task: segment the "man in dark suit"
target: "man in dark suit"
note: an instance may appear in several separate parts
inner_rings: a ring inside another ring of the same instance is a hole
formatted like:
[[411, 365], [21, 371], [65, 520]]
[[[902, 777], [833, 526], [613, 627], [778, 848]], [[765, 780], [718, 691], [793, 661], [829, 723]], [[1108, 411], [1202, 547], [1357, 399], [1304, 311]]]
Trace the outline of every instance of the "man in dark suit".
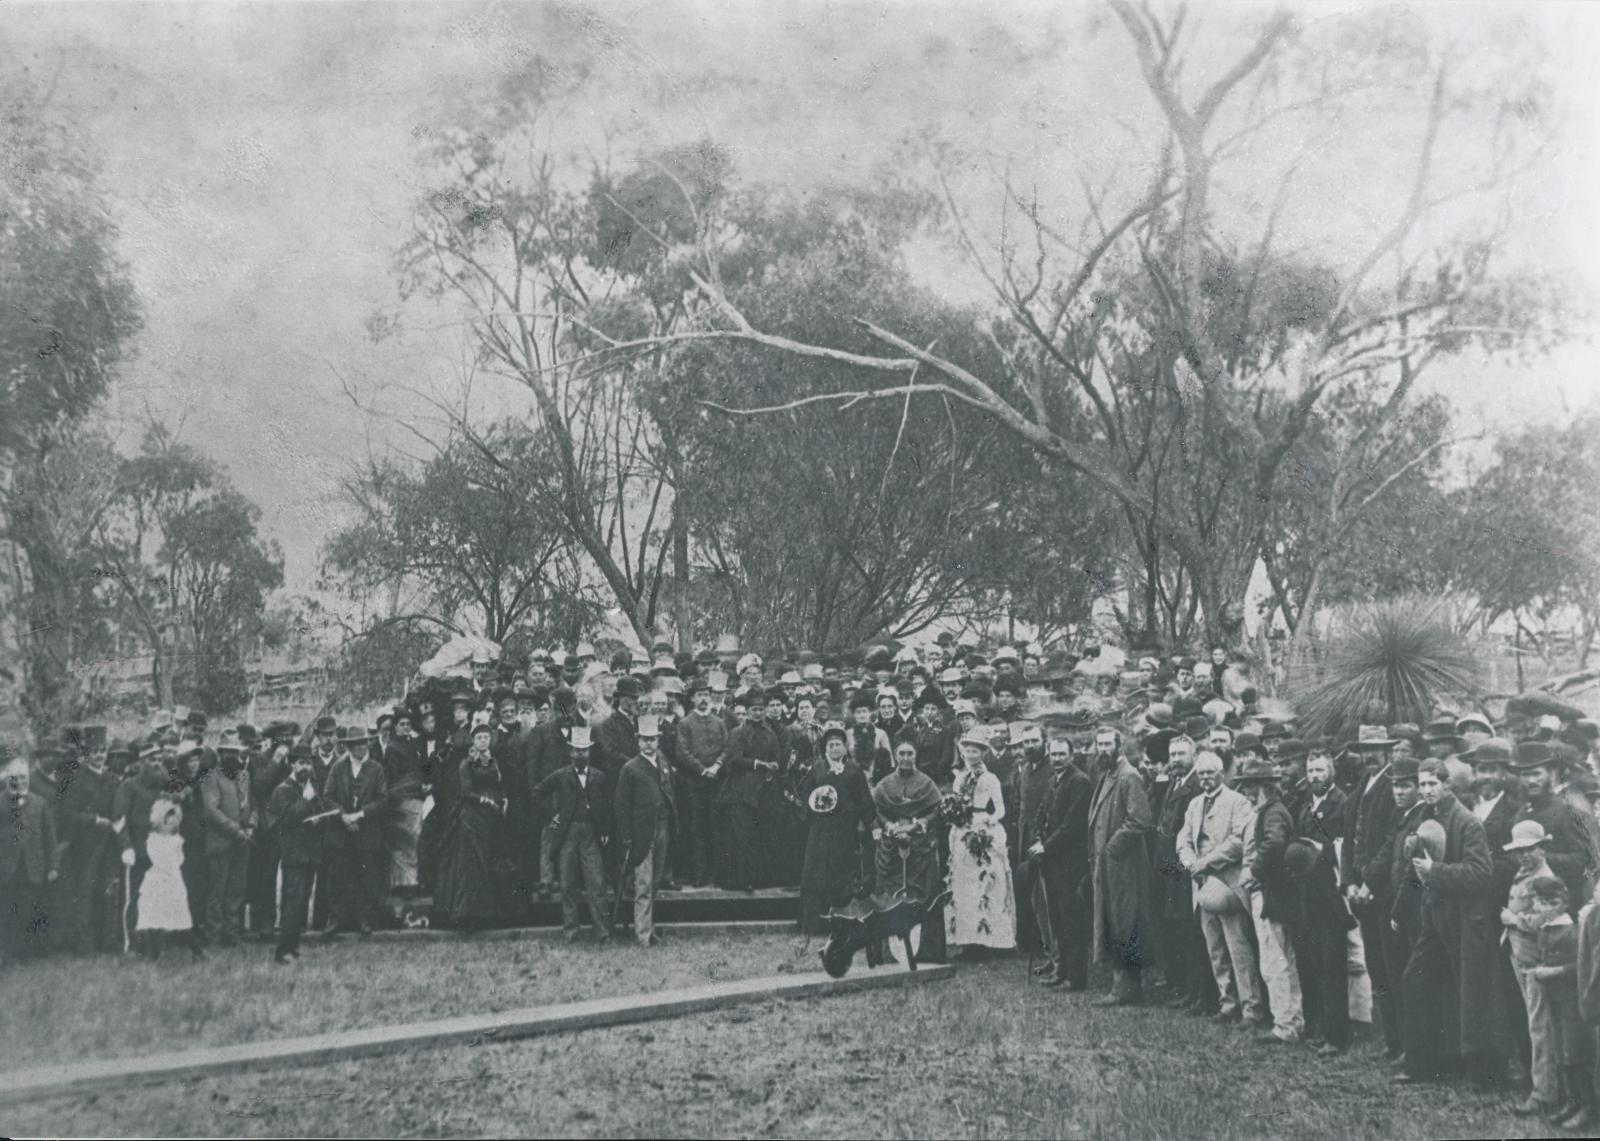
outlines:
[[30, 775], [27, 763], [19, 756], [0, 769], [0, 966], [11, 964], [32, 953], [35, 945], [48, 927], [47, 891], [59, 876], [57, 837], [53, 812], [42, 796], [30, 791]]
[[1044, 890], [1047, 918], [1056, 957], [1055, 968], [1045, 985], [1079, 991], [1087, 986], [1093, 917], [1088, 888], [1089, 864], [1089, 808], [1094, 789], [1091, 781], [1073, 761], [1071, 742], [1063, 738], [1050, 740], [1048, 754], [1053, 778], [1045, 805], [1040, 836], [1028, 850], [1028, 860], [1037, 861]]
[[332, 766], [324, 793], [329, 808], [337, 808], [341, 814], [325, 832], [325, 845], [333, 850], [328, 864], [333, 872], [335, 904], [334, 924], [328, 932], [355, 929], [364, 934], [371, 932], [371, 915], [383, 892], [388, 868], [382, 857], [384, 814], [387, 803], [387, 782], [381, 765], [367, 755], [372, 737], [357, 729], [344, 741], [349, 751]]
[[82, 726], [65, 730], [68, 759], [60, 771], [55, 808], [66, 849], [63, 859], [63, 887], [58, 897], [59, 929], [66, 944], [84, 953], [111, 949], [114, 943], [120, 945], [117, 899], [111, 884], [121, 881], [120, 850], [113, 824], [117, 780], [106, 768], [106, 730], [100, 726]]
[[[536, 787], [552, 775], [570, 767], [569, 742], [574, 727], [591, 728], [578, 705], [575, 691], [565, 685], [554, 687], [549, 696], [549, 719], [537, 725], [527, 737], [524, 746], [524, 765], [530, 785]], [[538, 827], [537, 852], [541, 888], [547, 897], [560, 891], [560, 861], [550, 820], [551, 807], [549, 801], [541, 801], [536, 810]], [[598, 771], [599, 767], [591, 762], [589, 767]]]
[[671, 771], [659, 750], [660, 726], [656, 715], [640, 715], [637, 724], [639, 753], [626, 763], [619, 774], [615, 796], [615, 822], [617, 839], [623, 844], [622, 885], [632, 884], [635, 936], [641, 946], [654, 946], [659, 940], [653, 925], [653, 903], [666, 866], [669, 833], [675, 810]]
[[640, 682], [631, 675], [618, 680], [613, 699], [614, 708], [610, 715], [594, 727], [595, 764], [614, 780], [619, 770], [633, 757], [639, 753], [637, 723], [639, 698], [644, 694]]
[[1389, 920], [1389, 906], [1365, 882], [1364, 871], [1375, 858], [1387, 859], [1397, 809], [1389, 776], [1391, 748], [1398, 743], [1382, 725], [1361, 725], [1353, 745], [1366, 773], [1357, 790], [1347, 799], [1340, 858], [1340, 884], [1347, 903], [1358, 920], [1367, 970], [1390, 1058], [1397, 1057], [1401, 1049], [1401, 1027], [1395, 997], [1400, 966], [1391, 969], [1384, 951]]
[[534, 790], [534, 799], [546, 807], [549, 825], [551, 849], [559, 863], [564, 931], [568, 942], [575, 940], [580, 930], [579, 885], [580, 875], [594, 928], [600, 943], [610, 939], [610, 914], [607, 907], [601, 848], [608, 833], [604, 774], [589, 765], [591, 731], [587, 725], [575, 725], [568, 728], [567, 751], [571, 763], [545, 777]]
[[777, 734], [766, 722], [766, 696], [761, 690], [754, 690], [744, 696], [750, 710], [747, 719], [729, 734], [722, 785], [718, 797], [718, 804], [725, 811], [724, 848], [719, 861], [720, 881], [729, 890], [751, 891], [758, 879], [764, 879], [766, 870], [757, 838], [757, 813], [765, 783], [777, 775], [781, 766], [781, 745]]
[[1349, 931], [1356, 925], [1338, 889], [1336, 859], [1343, 831], [1346, 797], [1333, 781], [1334, 767], [1330, 750], [1317, 745], [1309, 750], [1304, 794], [1293, 812], [1298, 836], [1316, 847], [1316, 863], [1302, 881], [1302, 921], [1298, 926], [1299, 941], [1295, 945], [1295, 957], [1300, 976], [1307, 1037], [1321, 1056], [1333, 1056], [1347, 1048], [1350, 1040], [1348, 992]]

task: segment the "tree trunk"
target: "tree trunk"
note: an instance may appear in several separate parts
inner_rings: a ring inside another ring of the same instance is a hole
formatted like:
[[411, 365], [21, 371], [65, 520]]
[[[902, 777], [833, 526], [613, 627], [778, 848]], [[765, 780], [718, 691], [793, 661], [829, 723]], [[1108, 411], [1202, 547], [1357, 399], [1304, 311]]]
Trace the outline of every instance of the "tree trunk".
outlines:
[[679, 652], [690, 652], [692, 648], [692, 634], [689, 595], [690, 581], [689, 539], [686, 519], [674, 503], [673, 516], [673, 613]]
[[1321, 586], [1321, 563], [1314, 565], [1298, 615], [1293, 623], [1288, 623], [1289, 616], [1285, 608], [1285, 619], [1289, 634], [1284, 654], [1285, 683], [1290, 681], [1299, 663], [1298, 658], [1303, 638], [1303, 634], [1314, 617]]
[[17, 522], [17, 541], [27, 565], [27, 584], [18, 583], [19, 609], [23, 618], [18, 630], [24, 668], [23, 706], [37, 740], [42, 740], [57, 727], [70, 720], [77, 701], [76, 684], [70, 669], [72, 653], [73, 585], [63, 559], [52, 541], [19, 518]]

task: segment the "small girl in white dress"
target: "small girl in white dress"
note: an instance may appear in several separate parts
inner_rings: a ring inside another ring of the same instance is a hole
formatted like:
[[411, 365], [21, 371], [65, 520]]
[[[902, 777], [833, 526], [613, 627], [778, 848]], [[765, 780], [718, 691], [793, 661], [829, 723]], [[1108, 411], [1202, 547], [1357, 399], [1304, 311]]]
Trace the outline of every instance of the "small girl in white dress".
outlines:
[[151, 866], [146, 872], [139, 892], [138, 927], [144, 947], [152, 958], [159, 958], [163, 944], [187, 936], [193, 953], [199, 958], [199, 947], [192, 935], [193, 926], [182, 871], [185, 856], [183, 838], [179, 833], [182, 817], [181, 807], [171, 800], [157, 799], [151, 809], [151, 830], [145, 843]]

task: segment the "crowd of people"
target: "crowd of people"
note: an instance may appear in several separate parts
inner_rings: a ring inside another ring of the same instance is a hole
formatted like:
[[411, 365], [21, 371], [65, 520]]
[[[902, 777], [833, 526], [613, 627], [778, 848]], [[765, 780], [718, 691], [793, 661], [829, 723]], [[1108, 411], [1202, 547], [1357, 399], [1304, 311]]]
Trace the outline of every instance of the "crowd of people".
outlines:
[[1263, 713], [1244, 660], [1216, 649], [1206, 658], [1144, 656], [1126, 673], [1099, 668], [1097, 647], [1048, 659], [1037, 645], [984, 649], [973, 638], [769, 663], [726, 638], [696, 654], [541, 650], [521, 662], [474, 660], [470, 676], [420, 685], [369, 728], [341, 726], [333, 716], [213, 729], [200, 712], [164, 713], [139, 741], [109, 741], [102, 726], [78, 726], [5, 764], [7, 812], [0, 814], [0, 963], [54, 950], [159, 953], [176, 942], [190, 955], [256, 934], [292, 965], [306, 929], [331, 933], [426, 922], [470, 929], [523, 922], [540, 902], [559, 899], [567, 938], [609, 939], [622, 928], [652, 947], [656, 893], [667, 887], [797, 888], [800, 928], [826, 935], [831, 911], [863, 898], [913, 898], [927, 909], [914, 952], [920, 962], [1026, 947], [1043, 987], [1084, 990], [1095, 962], [1109, 969], [1108, 1006], [1159, 1002], [1328, 1057], [1350, 1047], [1353, 1021], [1372, 1023], [1401, 1082], [1464, 1078], [1525, 1087], [1518, 1110], [1573, 1129], [1595, 1124], [1596, 1027], [1600, 1027], [1600, 830], [1595, 811], [1600, 727], [1558, 701], [1512, 700], [1498, 726], [1479, 710], [1438, 710], [1426, 724], [1363, 724], [1347, 741], [1302, 736], [1291, 715]]

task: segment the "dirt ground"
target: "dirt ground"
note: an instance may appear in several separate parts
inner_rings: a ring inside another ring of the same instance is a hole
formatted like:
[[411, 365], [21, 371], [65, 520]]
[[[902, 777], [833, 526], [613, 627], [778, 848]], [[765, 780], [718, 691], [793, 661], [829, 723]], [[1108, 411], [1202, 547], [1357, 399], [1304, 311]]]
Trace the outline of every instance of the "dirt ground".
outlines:
[[1306, 1049], [1257, 1045], [1247, 1033], [1159, 1009], [1103, 1010], [1081, 996], [1047, 991], [1025, 981], [1022, 961], [1005, 959], [961, 966], [955, 978], [916, 987], [748, 1006], [661, 1022], [498, 1044], [423, 1050], [375, 1059], [0, 1106], [0, 1130], [8, 1134], [523, 1136], [817, 1137], [1374, 1138], [1518, 1137], [1540, 1135], [1539, 1123], [1510, 1115], [1511, 1098], [1457, 1087], [1393, 1089], [1379, 1050], [1369, 1041], [1333, 1061], [1318, 1060]]

